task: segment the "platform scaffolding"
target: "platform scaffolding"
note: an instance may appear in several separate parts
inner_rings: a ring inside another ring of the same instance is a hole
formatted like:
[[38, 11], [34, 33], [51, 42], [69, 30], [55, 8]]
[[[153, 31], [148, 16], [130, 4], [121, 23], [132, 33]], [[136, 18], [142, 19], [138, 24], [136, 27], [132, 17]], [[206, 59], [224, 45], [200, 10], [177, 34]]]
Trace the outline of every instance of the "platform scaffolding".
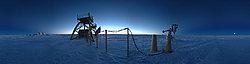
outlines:
[[[82, 17], [77, 15], [77, 20], [78, 22], [73, 31], [71, 35], [70, 40], [76, 39], [79, 38], [84, 38], [88, 40], [89, 39], [93, 41], [96, 39], [94, 38], [98, 36], [98, 33], [100, 33], [100, 27], [97, 29], [96, 30], [97, 25], [95, 24], [93, 20], [93, 16], [90, 15], [90, 13], [88, 13], [88, 16]], [[75, 32], [79, 34], [75, 37], [74, 34], [75, 36]]]

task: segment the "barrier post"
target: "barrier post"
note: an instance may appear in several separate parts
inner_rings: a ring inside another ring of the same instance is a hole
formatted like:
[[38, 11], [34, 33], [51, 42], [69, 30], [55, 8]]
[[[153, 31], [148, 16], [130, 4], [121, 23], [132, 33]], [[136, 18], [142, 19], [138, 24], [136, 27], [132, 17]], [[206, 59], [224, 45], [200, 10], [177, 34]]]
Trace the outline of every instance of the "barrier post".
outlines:
[[127, 58], [129, 55], [129, 29], [127, 29]]
[[153, 34], [152, 37], [151, 52], [157, 52], [157, 35]]
[[92, 46], [92, 40], [90, 38], [90, 46]]
[[[99, 37], [100, 39], [100, 43], [103, 43], [102, 42], [102, 35], [101, 33]], [[101, 45], [102, 44], [100, 44], [100, 45]]]
[[96, 48], [98, 48], [98, 37], [99, 35], [97, 33], [96, 40]]
[[106, 47], [105, 48], [107, 54], [107, 30], [105, 30], [105, 35]]
[[165, 52], [167, 53], [171, 53], [172, 52], [171, 45], [171, 41], [172, 37], [171, 32], [170, 30], [168, 33], [167, 31], [166, 39]]

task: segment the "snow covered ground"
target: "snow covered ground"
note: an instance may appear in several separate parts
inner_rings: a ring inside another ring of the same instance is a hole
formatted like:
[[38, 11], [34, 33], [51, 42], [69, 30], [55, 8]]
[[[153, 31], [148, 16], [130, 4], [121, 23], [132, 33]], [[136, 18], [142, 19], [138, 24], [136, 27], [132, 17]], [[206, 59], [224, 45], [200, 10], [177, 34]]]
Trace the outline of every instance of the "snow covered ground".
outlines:
[[[96, 46], [95, 42], [92, 43], [92, 45], [82, 39], [76, 40], [69, 40], [70, 35], [60, 35], [38, 36], [12, 35], [0, 35], [0, 64], [86, 64], [84, 63], [91, 64], [103, 64], [101, 63], [110, 64], [133, 64], [137, 63], [144, 64], [250, 64], [250, 36], [246, 35], [212, 35], [200, 36], [202, 35], [196, 36], [177, 36], [173, 39], [172, 44], [173, 52], [169, 54], [162, 53], [158, 55], [150, 56], [145, 56], [138, 52], [134, 46], [130, 38], [130, 55], [128, 58], [126, 55], [126, 35], [108, 35], [108, 53], [105, 53], [105, 45], [104, 36], [100, 36], [99, 43], [99, 48], [94, 47]], [[151, 55], [150, 51], [151, 39], [151, 35], [136, 35], [135, 38], [138, 47], [144, 52]], [[165, 36], [157, 36], [158, 38], [158, 53], [162, 52], [165, 45]]]

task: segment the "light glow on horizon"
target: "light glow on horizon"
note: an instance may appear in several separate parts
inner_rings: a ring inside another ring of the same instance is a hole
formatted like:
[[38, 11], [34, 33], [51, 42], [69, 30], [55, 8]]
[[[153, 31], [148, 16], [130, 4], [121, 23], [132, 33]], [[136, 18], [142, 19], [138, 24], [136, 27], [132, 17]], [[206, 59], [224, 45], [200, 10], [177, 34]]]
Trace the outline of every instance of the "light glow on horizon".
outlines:
[[[127, 27], [113, 26], [102, 26], [101, 29], [101, 33], [99, 34], [105, 34], [104, 30], [109, 30], [114, 31], [119, 30]], [[133, 34], [160, 34], [158, 33], [144, 32], [144, 31], [133, 29], [129, 29], [131, 30]], [[72, 34], [72, 30], [68, 30], [66, 31], [62, 32], [64, 31], [52, 33], [55, 34]], [[125, 30], [118, 32], [108, 32], [108, 34], [127, 34], [127, 31]], [[75, 34], [77, 34], [76, 32]], [[129, 33], [130, 33], [130, 32], [129, 31]]]

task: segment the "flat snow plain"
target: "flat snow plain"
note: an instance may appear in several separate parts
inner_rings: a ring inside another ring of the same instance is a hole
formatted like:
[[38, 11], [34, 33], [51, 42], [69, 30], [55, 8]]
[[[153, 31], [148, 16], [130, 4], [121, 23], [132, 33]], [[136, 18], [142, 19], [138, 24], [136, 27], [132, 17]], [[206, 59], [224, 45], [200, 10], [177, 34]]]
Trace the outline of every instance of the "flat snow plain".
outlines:
[[[157, 36], [158, 42], [158, 52], [155, 52], [160, 54], [152, 56], [145, 56], [137, 51], [130, 36], [130, 54], [128, 58], [126, 55], [126, 35], [108, 35], [108, 53], [105, 52], [105, 41], [103, 35], [99, 36], [100, 37], [99, 42], [99, 48], [94, 47], [96, 46], [95, 41], [91, 44], [87, 42], [82, 39], [74, 40], [69, 40], [70, 35], [59, 35], [37, 36], [13, 35], [0, 35], [0, 64], [104, 64], [102, 63], [109, 64], [250, 64], [250, 36], [248, 35], [198, 35], [186, 36], [176, 35], [172, 42], [173, 52], [168, 54], [162, 52], [165, 45], [165, 36]], [[150, 53], [151, 39], [151, 35], [134, 35], [136, 43], [140, 50], [147, 54], [154, 54]]]

